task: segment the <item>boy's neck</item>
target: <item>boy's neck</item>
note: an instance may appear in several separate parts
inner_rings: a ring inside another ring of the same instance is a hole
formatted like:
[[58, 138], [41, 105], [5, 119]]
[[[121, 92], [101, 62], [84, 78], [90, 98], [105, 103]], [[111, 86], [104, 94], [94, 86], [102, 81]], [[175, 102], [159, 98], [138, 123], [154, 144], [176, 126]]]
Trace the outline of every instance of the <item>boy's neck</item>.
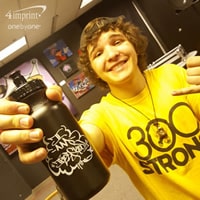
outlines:
[[124, 84], [125, 85], [111, 86], [110, 85], [110, 90], [112, 94], [113, 95], [118, 98], [121, 99], [126, 99], [131, 98], [137, 95], [145, 88], [146, 84], [146, 82], [144, 77], [141, 73], [141, 76], [139, 76], [133, 80], [132, 81], [132, 82]]

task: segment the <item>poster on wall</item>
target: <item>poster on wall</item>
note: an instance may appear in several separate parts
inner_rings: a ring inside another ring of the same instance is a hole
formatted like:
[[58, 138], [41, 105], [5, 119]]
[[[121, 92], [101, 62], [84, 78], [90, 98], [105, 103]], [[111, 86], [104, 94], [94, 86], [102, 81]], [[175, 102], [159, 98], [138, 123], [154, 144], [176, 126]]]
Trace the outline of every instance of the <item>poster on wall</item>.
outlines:
[[67, 83], [67, 84], [69, 88], [77, 99], [89, 92], [89, 91], [95, 87], [94, 85], [90, 83], [89, 79], [85, 76], [83, 72], [82, 72], [76, 76], [71, 80]]
[[68, 78], [73, 74], [78, 71], [78, 69], [76, 63], [72, 60], [68, 59], [70, 60], [68, 60], [61, 65], [60, 68], [61, 71], [66, 78]]
[[73, 55], [72, 51], [70, 49], [65, 43], [62, 39], [61, 39], [57, 41], [45, 49], [44, 50], [43, 52], [49, 61], [52, 65], [54, 67], [55, 67], [66, 60]]

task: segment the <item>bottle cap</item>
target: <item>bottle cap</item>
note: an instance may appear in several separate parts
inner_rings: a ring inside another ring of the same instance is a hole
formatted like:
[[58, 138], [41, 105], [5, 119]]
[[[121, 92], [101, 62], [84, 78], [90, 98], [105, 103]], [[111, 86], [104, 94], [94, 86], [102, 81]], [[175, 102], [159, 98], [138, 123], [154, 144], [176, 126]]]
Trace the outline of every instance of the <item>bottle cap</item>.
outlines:
[[41, 79], [34, 79], [30, 81], [26, 81], [26, 80], [20, 73], [20, 71], [17, 71], [10, 75], [10, 77], [13, 81], [16, 87], [13, 92], [9, 95], [9, 99], [12, 100], [18, 101], [28, 96], [36, 91], [47, 87]]

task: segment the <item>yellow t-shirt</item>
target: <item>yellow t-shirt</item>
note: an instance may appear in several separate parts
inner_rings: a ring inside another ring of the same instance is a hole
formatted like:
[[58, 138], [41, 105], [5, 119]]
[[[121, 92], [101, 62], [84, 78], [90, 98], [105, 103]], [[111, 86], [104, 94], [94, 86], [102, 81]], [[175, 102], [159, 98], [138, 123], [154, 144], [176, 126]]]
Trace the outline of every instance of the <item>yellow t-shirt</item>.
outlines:
[[[125, 103], [114, 97], [109, 93], [101, 99], [100, 103], [92, 105], [91, 108], [84, 112], [80, 120], [80, 125], [84, 123], [88, 123], [96, 125], [103, 131], [106, 144], [106, 148], [102, 154], [103, 158], [108, 165], [113, 164], [117, 164], [125, 170], [136, 187], [147, 200], [169, 200], [173, 199], [180, 200], [195, 200], [200, 199], [200, 133], [199, 129], [200, 113], [200, 94], [194, 94], [178, 96], [172, 96], [171, 92], [176, 89], [188, 87], [185, 76], [185, 69], [171, 64], [167, 64], [155, 69], [145, 71], [145, 75], [150, 89], [150, 93], [147, 87], [138, 95], [130, 99], [124, 99]], [[157, 132], [158, 128], [154, 125], [157, 121], [162, 130], [164, 130], [164, 139]]]

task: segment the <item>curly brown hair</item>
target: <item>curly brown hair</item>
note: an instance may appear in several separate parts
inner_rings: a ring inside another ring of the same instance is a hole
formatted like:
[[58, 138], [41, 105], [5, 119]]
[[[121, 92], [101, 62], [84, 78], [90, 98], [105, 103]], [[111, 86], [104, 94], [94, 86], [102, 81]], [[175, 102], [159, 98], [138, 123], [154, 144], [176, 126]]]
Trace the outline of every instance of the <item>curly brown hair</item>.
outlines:
[[82, 33], [80, 43], [80, 54], [78, 62], [78, 66], [85, 74], [90, 80], [91, 82], [104, 88], [108, 88], [108, 84], [97, 76], [95, 72], [92, 68], [90, 62], [87, 48], [90, 43], [90, 45], [96, 43], [102, 32], [106, 32], [110, 30], [120, 30], [128, 40], [134, 47], [138, 56], [138, 65], [142, 73], [146, 69], [147, 65], [147, 58], [146, 51], [148, 43], [148, 41], [146, 37], [141, 33], [140, 29], [131, 22], [125, 20], [124, 16], [120, 16], [118, 17], [112, 18], [106, 17], [102, 17], [96, 18], [88, 23], [85, 27]]

